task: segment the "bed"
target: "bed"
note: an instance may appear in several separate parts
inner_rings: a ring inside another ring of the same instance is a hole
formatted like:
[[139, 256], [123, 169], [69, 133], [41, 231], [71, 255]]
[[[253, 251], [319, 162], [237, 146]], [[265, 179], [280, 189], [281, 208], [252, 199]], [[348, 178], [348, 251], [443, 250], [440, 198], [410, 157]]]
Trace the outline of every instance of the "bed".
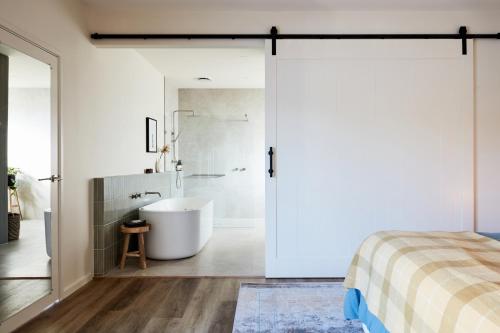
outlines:
[[457, 332], [470, 333], [474, 332], [489, 333], [500, 332], [500, 241], [471, 232], [406, 232], [392, 231], [373, 234], [365, 240], [354, 257], [344, 284], [347, 289], [344, 307], [344, 312], [347, 319], [360, 319], [369, 333], [394, 333]]

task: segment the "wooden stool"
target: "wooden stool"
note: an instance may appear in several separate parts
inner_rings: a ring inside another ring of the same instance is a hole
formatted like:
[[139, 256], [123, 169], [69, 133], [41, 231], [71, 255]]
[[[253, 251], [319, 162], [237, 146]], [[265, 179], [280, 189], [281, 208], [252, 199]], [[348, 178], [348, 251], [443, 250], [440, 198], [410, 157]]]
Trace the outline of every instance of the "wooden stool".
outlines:
[[17, 189], [16, 187], [10, 187], [8, 188], [9, 194], [9, 202], [10, 210], [13, 214], [14, 212], [14, 208], [17, 208], [19, 212], [20, 218], [22, 220], [23, 220], [20, 203], [18, 194]]
[[[145, 269], [146, 267], [145, 242], [144, 244], [144, 233], [149, 232], [152, 225], [148, 224], [145, 226], [137, 227], [133, 227], [129, 228], [122, 225], [120, 229], [124, 236], [123, 251], [120, 265], [120, 269], [124, 269], [126, 258], [129, 257], [135, 257], [139, 258], [139, 264], [140, 268]], [[138, 238], [139, 250], [137, 251], [128, 252], [130, 238], [132, 234], [137, 234]]]

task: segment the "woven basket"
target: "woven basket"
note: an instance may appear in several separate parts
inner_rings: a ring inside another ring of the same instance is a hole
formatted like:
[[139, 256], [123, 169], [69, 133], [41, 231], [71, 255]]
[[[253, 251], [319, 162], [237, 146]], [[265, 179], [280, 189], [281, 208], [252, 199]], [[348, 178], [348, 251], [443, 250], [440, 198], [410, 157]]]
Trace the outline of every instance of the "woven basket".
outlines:
[[19, 239], [20, 227], [20, 220], [21, 222], [20, 214], [13, 213], [9, 213], [8, 216], [8, 241], [18, 240]]

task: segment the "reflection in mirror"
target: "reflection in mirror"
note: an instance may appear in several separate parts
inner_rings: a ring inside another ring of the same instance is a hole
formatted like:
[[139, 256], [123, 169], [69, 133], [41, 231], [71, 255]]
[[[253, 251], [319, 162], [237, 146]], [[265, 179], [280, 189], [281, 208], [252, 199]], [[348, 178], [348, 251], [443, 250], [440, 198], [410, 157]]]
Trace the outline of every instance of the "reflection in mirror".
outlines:
[[51, 174], [51, 112], [50, 97], [51, 71], [48, 65], [5, 45], [0, 44], [0, 138], [1, 170], [6, 170], [0, 182], [0, 213], [2, 217], [0, 221], [0, 321], [4, 321], [10, 317], [51, 292], [51, 264], [50, 227], [51, 187], [49, 182], [37, 181]]

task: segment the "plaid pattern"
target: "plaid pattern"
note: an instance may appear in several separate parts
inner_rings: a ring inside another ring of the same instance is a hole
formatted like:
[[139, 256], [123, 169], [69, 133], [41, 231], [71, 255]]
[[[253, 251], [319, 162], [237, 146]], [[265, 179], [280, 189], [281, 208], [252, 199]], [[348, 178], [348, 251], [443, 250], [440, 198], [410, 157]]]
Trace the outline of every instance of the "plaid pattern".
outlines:
[[500, 332], [500, 242], [471, 232], [452, 233], [448, 232], [379, 232], [368, 237], [362, 244], [353, 260], [344, 284], [345, 288], [355, 288], [361, 291], [366, 300], [370, 312], [377, 316], [389, 331], [395, 333], [457, 332], [470, 333], [476, 332], [487, 333]]

